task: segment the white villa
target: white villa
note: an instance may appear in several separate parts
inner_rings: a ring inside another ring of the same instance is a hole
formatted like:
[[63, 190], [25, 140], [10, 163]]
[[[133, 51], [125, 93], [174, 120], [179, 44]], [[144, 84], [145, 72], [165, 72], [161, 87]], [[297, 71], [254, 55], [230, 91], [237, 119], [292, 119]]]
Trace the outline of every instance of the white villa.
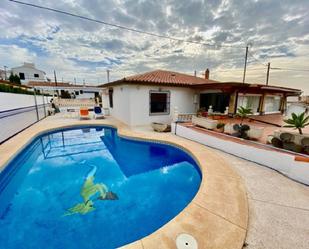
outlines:
[[26, 62], [21, 66], [13, 68], [7, 73], [7, 77], [9, 77], [10, 73], [12, 73], [18, 75], [20, 79], [22, 84], [28, 84], [29, 81], [33, 81], [33, 80], [42, 82], [46, 81], [46, 73], [43, 71], [36, 68], [34, 63], [26, 63]]
[[198, 109], [202, 108], [206, 111], [210, 111], [220, 114], [232, 115], [236, 113], [238, 106], [246, 106], [252, 109], [256, 115], [282, 113], [286, 110], [287, 100], [287, 96], [300, 96], [301, 90], [296, 89], [258, 84], [254, 84], [234, 82], [220, 82], [209, 79], [209, 70], [205, 70], [205, 78], [175, 72], [160, 70], [153, 71], [128, 77], [102, 85], [105, 95], [103, 95], [103, 107], [110, 109], [111, 115], [125, 123], [132, 126], [141, 125], [148, 125], [152, 122], [171, 123], [175, 113], [195, 113]]

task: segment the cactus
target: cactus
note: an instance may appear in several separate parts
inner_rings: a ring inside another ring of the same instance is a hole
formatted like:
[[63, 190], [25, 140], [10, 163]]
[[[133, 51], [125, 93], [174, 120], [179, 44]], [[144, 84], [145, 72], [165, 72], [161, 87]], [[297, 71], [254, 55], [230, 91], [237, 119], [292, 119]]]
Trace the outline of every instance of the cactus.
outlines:
[[309, 147], [309, 137], [304, 137], [301, 141], [302, 146], [305, 147]]
[[302, 146], [296, 144], [292, 142], [283, 142], [283, 149], [289, 150], [295, 152], [299, 153], [302, 152]]
[[250, 130], [250, 126], [245, 124], [241, 126], [241, 130], [243, 131], [247, 131]]
[[247, 135], [246, 131], [250, 130], [250, 126], [249, 126], [245, 124], [243, 125], [235, 124], [233, 127], [233, 129], [237, 132], [231, 135], [237, 137], [241, 138], [248, 139], [248, 135]]
[[287, 142], [285, 143], [292, 142], [294, 140], [294, 136], [293, 134], [284, 132], [285, 133], [281, 133], [280, 136], [280, 140], [281, 138], [282, 142]]
[[271, 141], [271, 143], [274, 147], [278, 148], [282, 148], [283, 146], [283, 144], [281, 140], [275, 137], [273, 137]]
[[303, 147], [303, 150], [305, 154], [309, 154], [309, 147]]

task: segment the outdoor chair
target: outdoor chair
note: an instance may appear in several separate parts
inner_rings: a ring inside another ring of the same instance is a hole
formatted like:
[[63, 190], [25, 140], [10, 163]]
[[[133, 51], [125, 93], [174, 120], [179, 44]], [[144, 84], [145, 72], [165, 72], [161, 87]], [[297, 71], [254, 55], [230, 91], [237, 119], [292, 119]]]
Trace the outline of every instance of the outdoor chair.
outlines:
[[80, 108], [80, 116], [79, 114], [80, 118], [81, 119], [90, 119], [90, 117], [88, 109], [82, 108]]
[[104, 113], [101, 107], [97, 106], [95, 106], [94, 109], [94, 118], [97, 119], [101, 119], [99, 118], [104, 119]]

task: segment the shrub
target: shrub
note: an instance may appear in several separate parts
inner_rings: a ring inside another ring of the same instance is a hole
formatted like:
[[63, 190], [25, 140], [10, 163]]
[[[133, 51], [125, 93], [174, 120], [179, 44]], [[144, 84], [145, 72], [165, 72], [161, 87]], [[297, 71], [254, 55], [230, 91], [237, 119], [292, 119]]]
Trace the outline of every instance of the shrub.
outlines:
[[285, 125], [284, 127], [298, 129], [300, 135], [301, 133], [302, 135], [302, 129], [309, 125], [309, 116], [305, 117], [305, 112], [304, 112], [299, 115], [292, 113], [292, 118], [283, 121], [289, 125]]
[[216, 128], [219, 129], [220, 129], [224, 128], [225, 124], [226, 123], [218, 123]]

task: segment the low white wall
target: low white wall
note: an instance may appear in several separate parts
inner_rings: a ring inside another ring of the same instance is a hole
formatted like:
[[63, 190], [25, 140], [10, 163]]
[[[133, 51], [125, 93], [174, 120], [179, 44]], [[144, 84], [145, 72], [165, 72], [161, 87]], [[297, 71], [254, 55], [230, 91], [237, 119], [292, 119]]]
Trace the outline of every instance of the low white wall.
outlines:
[[276, 170], [289, 177], [295, 180], [303, 183], [309, 186], [309, 163], [296, 161], [294, 160], [295, 156], [271, 150], [262, 149], [222, 139], [209, 135], [201, 133], [189, 128], [179, 125], [176, 126], [174, 122], [172, 125], [172, 131], [175, 135], [175, 126], [177, 135], [197, 142], [220, 150], [259, 164], [263, 165]]
[[[10, 93], [0, 92], [0, 112], [3, 111], [20, 108], [25, 107], [34, 106], [35, 104], [34, 96], [32, 95], [20, 94]], [[41, 95], [36, 96], [38, 106], [39, 105], [43, 104], [43, 96]], [[47, 97], [45, 96], [44, 98], [45, 104], [49, 103], [51, 97]]]
[[[37, 112], [35, 106], [35, 101], [33, 95], [26, 95], [22, 94], [6, 93], [0, 92], [0, 143], [20, 131], [32, 124], [38, 121]], [[43, 96], [37, 95], [38, 112], [39, 120], [45, 117], [46, 108], [44, 112], [43, 100]], [[51, 97], [44, 96], [44, 100], [45, 104], [49, 103]], [[23, 108], [25, 109], [18, 109]]]

